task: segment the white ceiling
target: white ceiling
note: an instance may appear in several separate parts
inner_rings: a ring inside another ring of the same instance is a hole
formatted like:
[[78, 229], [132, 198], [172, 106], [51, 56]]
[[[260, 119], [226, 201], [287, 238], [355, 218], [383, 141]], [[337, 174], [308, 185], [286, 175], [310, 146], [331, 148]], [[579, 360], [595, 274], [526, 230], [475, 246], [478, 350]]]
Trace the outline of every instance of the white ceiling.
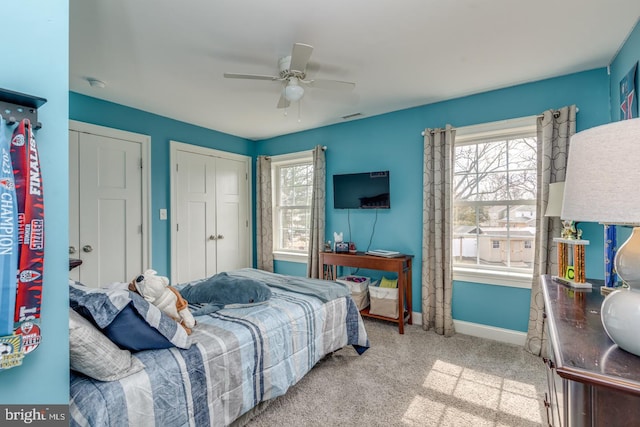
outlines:
[[[640, 0], [397, 0], [296, 0], [70, 0], [70, 90], [245, 138], [257, 140], [345, 121], [342, 116], [359, 113], [364, 117], [609, 65], [640, 16]], [[295, 102], [286, 112], [276, 108], [282, 84], [274, 81], [223, 79], [223, 72], [278, 75], [277, 59], [290, 53], [294, 42], [315, 46], [306, 74], [312, 77], [356, 82], [355, 90], [346, 93], [308, 87], [299, 107]], [[96, 78], [107, 83], [102, 89], [89, 86], [86, 78]]]

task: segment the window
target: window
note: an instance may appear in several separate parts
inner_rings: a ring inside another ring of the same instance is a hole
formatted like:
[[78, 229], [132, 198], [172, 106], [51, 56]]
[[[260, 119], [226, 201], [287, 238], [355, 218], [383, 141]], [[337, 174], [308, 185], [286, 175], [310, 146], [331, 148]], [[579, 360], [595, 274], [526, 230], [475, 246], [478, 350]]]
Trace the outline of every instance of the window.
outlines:
[[277, 156], [272, 157], [272, 175], [274, 206], [273, 214], [274, 226], [274, 252], [277, 259], [285, 259], [276, 255], [280, 253], [295, 254], [306, 256], [308, 250], [313, 176], [313, 168], [311, 152], [304, 152], [291, 155]]
[[477, 272], [498, 273], [522, 273], [530, 276], [533, 267], [534, 241], [536, 226], [536, 185], [537, 147], [535, 117], [526, 118], [457, 129], [455, 144], [453, 232], [452, 250], [454, 269], [472, 269]]

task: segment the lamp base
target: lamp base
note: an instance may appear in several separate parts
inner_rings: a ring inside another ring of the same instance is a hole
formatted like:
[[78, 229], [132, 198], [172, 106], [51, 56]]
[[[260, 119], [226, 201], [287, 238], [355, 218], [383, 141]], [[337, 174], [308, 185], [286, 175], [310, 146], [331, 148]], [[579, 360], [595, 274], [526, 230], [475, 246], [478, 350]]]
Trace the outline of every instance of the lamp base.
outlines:
[[552, 280], [556, 281], [556, 282], [564, 284], [570, 286], [574, 288], [585, 289], [590, 289], [592, 288], [592, 284], [588, 282], [579, 283], [557, 276], [552, 276]]
[[640, 357], [640, 341], [638, 338], [637, 332], [640, 327], [640, 290], [637, 290], [625, 288], [611, 292], [603, 301], [601, 309], [601, 319], [605, 330], [614, 343], [624, 350]]

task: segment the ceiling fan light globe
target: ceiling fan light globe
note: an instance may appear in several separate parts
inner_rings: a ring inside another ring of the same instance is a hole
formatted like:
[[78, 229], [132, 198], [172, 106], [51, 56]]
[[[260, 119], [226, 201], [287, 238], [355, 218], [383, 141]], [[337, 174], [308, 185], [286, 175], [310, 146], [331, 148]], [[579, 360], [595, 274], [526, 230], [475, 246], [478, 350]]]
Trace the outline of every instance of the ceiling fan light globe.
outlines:
[[292, 102], [299, 101], [304, 94], [304, 89], [300, 86], [296, 84], [289, 84], [284, 88], [283, 92], [283, 96], [288, 100]]

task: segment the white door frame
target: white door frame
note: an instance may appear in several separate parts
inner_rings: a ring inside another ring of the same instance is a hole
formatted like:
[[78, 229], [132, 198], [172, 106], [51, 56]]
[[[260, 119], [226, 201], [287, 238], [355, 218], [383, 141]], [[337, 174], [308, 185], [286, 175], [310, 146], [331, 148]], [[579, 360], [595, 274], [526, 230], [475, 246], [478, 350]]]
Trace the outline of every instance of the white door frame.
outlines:
[[143, 267], [142, 271], [152, 267], [152, 255], [151, 251], [152, 235], [150, 227], [151, 223], [150, 201], [151, 193], [151, 157], [150, 152], [151, 144], [151, 140], [150, 136], [107, 127], [86, 123], [73, 120], [69, 120], [69, 129], [73, 131], [129, 141], [137, 142], [141, 144], [143, 172], [142, 175], [142, 236], [142, 259]]
[[176, 183], [177, 179], [176, 175], [177, 153], [178, 150], [209, 156], [217, 157], [246, 163], [247, 167], [247, 206], [249, 219], [247, 253], [247, 261], [252, 262], [253, 235], [252, 206], [252, 178], [251, 157], [243, 155], [194, 145], [177, 141], [170, 140], [170, 193], [171, 215], [170, 225], [171, 231], [170, 235], [171, 243], [171, 283], [175, 283], [176, 278], [175, 273], [177, 270], [177, 224], [176, 220], [177, 216], [177, 207], [175, 203], [176, 197]]

